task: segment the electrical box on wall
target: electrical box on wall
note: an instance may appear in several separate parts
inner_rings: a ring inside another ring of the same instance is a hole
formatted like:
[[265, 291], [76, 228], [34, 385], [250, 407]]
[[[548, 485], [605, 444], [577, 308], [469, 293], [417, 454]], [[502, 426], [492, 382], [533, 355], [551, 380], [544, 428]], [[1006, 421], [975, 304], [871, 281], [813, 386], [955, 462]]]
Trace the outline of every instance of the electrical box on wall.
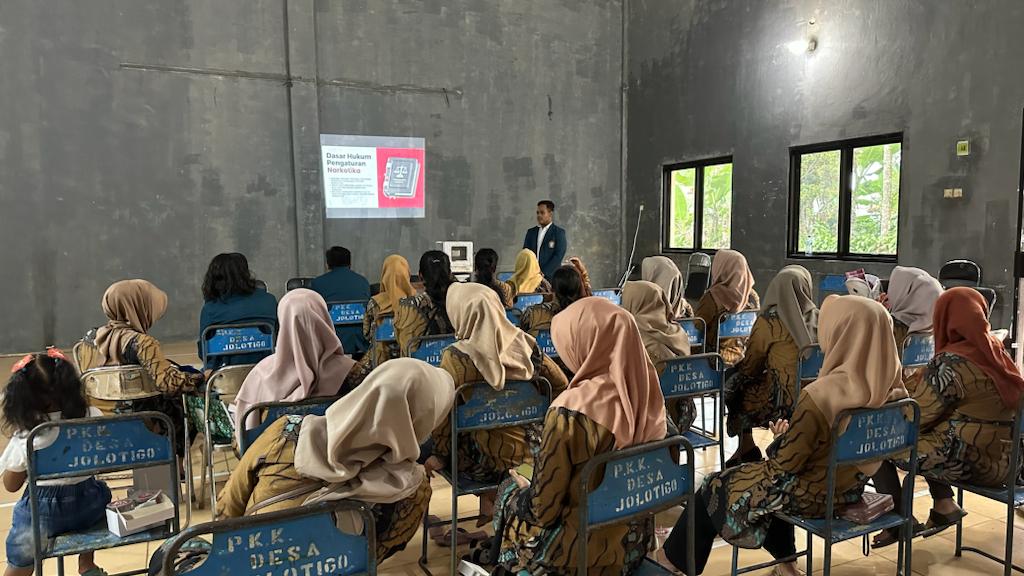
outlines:
[[956, 156], [969, 156], [970, 152], [970, 147], [969, 140], [966, 139], [957, 141], [956, 146]]

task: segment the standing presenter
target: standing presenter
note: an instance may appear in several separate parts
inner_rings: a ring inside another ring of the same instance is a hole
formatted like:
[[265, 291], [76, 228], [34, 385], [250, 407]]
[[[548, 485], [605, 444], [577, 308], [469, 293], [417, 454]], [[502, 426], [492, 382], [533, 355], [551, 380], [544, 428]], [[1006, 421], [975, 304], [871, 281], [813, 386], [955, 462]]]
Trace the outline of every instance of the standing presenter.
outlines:
[[546, 279], [550, 282], [556, 270], [561, 266], [567, 250], [567, 240], [565, 230], [553, 223], [553, 215], [556, 206], [551, 200], [543, 200], [537, 204], [536, 215], [538, 226], [529, 229], [526, 235], [523, 248], [533, 251], [537, 256], [540, 267]]

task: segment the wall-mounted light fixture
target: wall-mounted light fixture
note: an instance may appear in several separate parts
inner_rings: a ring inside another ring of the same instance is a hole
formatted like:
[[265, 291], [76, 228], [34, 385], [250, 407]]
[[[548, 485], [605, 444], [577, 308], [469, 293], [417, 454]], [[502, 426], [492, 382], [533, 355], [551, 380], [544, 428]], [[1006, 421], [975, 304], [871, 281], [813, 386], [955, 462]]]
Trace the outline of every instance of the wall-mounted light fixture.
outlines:
[[791, 41], [785, 44], [786, 47], [792, 54], [797, 55], [814, 52], [818, 45], [818, 39], [814, 28], [816, 23], [815, 17], [803, 22], [797, 24], [807, 24], [807, 28], [804, 39]]

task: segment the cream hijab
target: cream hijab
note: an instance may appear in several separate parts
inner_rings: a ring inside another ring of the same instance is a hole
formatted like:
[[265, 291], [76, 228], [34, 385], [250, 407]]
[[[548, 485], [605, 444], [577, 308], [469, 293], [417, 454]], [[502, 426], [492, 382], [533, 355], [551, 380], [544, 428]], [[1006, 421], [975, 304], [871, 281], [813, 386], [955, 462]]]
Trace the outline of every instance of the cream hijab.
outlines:
[[762, 309], [767, 312], [775, 308], [784, 326], [800, 349], [817, 341], [818, 310], [811, 295], [812, 276], [803, 266], [791, 265], [783, 268], [770, 283], [762, 304]]
[[[246, 377], [234, 401], [235, 413], [240, 419], [251, 406], [264, 402], [297, 401], [312, 397], [336, 395], [355, 362], [345, 354], [336, 333], [324, 300], [318, 293], [305, 289], [289, 291], [278, 304], [279, 333], [274, 353], [260, 361]], [[237, 426], [240, 434], [243, 429], [255, 427], [258, 423], [253, 416], [244, 426]]]
[[536, 346], [535, 339], [508, 322], [505, 311], [495, 292], [489, 287], [474, 283], [455, 283], [449, 287], [446, 300], [447, 312], [458, 341], [452, 346], [468, 355], [488, 383], [497, 390], [501, 390], [507, 380], [522, 381], [532, 380], [535, 371], [531, 356]]
[[416, 291], [412, 286], [410, 279], [410, 269], [407, 260], [399, 255], [390, 255], [383, 262], [380, 284], [380, 293], [373, 297], [377, 304], [381, 314], [390, 314], [397, 310], [401, 299], [407, 297], [415, 295]]
[[641, 267], [641, 276], [642, 280], [654, 283], [660, 287], [667, 299], [670, 307], [671, 319], [682, 318], [689, 307], [684, 297], [683, 275], [672, 260], [664, 256], [653, 256], [643, 259]]
[[416, 493], [426, 474], [417, 462], [421, 445], [448, 414], [454, 400], [453, 378], [445, 371], [415, 359], [400, 358], [386, 362], [372, 372], [361, 385], [332, 405], [323, 416], [308, 416], [303, 420], [296, 448], [294, 463], [297, 472], [304, 477], [322, 480], [328, 485], [308, 498], [306, 504], [329, 500], [351, 499], [373, 503], [394, 503]]
[[738, 313], [746, 308], [754, 285], [754, 278], [743, 255], [737, 251], [729, 250], [719, 250], [713, 259], [711, 271], [711, 285], [709, 290], [717, 303], [730, 313]]
[[617, 449], [666, 438], [666, 417], [664, 401], [656, 371], [647, 355], [636, 323], [626, 310], [602, 298], [588, 297], [574, 303], [554, 317], [552, 324], [552, 339], [561, 359], [575, 375], [565, 391], [552, 402], [552, 408], [563, 407], [583, 414], [612, 433]]
[[[821, 411], [831, 427], [840, 412], [847, 409], [882, 407], [888, 399], [891, 390], [903, 388], [899, 355], [892, 337], [892, 320], [882, 305], [874, 301], [856, 296], [830, 296], [823, 305], [819, 320], [819, 339], [824, 355], [823, 364], [818, 378], [804, 389]], [[877, 471], [880, 463], [858, 466], [861, 470], [870, 475]]]
[[102, 308], [108, 319], [108, 323], [97, 329], [95, 340], [97, 350], [104, 359], [104, 364], [108, 365], [124, 363], [122, 355], [128, 343], [139, 333], [146, 334], [153, 324], [165, 314], [168, 300], [166, 294], [149, 281], [138, 279], [115, 282], [105, 292], [102, 299]]
[[930, 331], [932, 327], [934, 306], [943, 289], [940, 283], [923, 270], [916, 268], [896, 266], [891, 274], [887, 294], [889, 308], [893, 317], [909, 327], [909, 332], [917, 332]]
[[640, 332], [645, 347], [652, 361], [656, 364], [677, 356], [687, 356], [691, 353], [688, 336], [674, 320], [669, 302], [661, 288], [652, 282], [640, 281], [631, 281], [626, 283], [622, 291], [622, 307], [632, 314]]
[[510, 280], [516, 287], [518, 294], [526, 294], [535, 292], [544, 279], [539, 263], [535, 254], [530, 249], [522, 249], [516, 257], [514, 274]]

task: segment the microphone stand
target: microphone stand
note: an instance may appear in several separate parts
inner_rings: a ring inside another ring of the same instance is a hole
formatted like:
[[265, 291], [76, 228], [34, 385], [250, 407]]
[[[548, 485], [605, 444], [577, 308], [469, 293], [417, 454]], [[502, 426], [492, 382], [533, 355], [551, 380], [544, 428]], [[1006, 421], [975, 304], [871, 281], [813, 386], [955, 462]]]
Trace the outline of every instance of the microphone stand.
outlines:
[[618, 288], [622, 289], [635, 268], [633, 261], [641, 219], [644, 209], [644, 205], [641, 204], [638, 214], [636, 228], [634, 234], [631, 251], [627, 263], [627, 267], [618, 284]]

